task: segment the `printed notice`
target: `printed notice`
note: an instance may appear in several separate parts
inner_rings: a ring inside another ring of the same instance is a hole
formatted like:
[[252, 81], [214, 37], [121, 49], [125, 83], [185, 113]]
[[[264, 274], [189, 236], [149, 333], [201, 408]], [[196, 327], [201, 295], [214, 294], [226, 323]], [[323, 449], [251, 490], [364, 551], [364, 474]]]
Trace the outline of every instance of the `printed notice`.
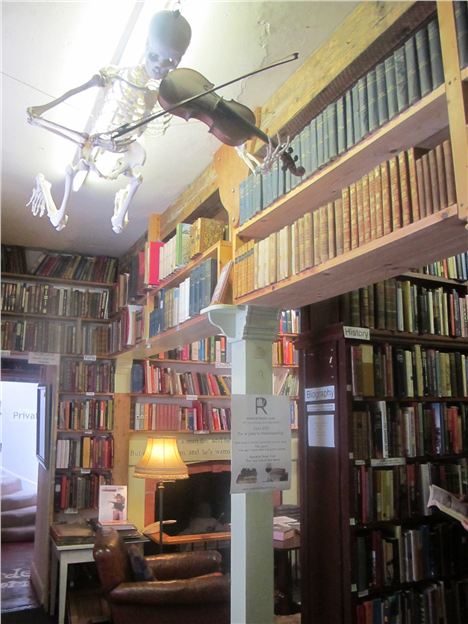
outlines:
[[289, 423], [289, 399], [285, 396], [259, 395], [232, 395], [231, 454], [231, 493], [237, 493], [255, 490], [285, 490], [290, 488], [291, 460], [291, 431]]
[[28, 357], [28, 363], [32, 364], [51, 365], [58, 366], [60, 362], [60, 354], [51, 353], [33, 352], [29, 352]]
[[335, 446], [334, 433], [334, 414], [314, 414], [308, 416], [308, 447], [321, 447], [334, 448]]
[[370, 329], [368, 328], [348, 326], [343, 326], [343, 334], [345, 338], [356, 339], [370, 341]]

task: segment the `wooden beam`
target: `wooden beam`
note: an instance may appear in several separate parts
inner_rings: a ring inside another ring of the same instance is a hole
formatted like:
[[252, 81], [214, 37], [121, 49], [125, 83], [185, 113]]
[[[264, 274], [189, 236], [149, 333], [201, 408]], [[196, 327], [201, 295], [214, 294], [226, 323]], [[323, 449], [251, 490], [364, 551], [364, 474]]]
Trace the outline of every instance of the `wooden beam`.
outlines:
[[199, 177], [194, 180], [190, 185], [177, 199], [161, 216], [161, 237], [164, 238], [174, 230], [177, 223], [182, 222], [217, 190], [218, 184], [216, 170], [213, 164], [210, 164]]
[[438, 1], [438, 12], [444, 72], [446, 87], [446, 93], [450, 135], [453, 159], [458, 210], [459, 218], [468, 222], [468, 137], [467, 116], [468, 85], [462, 81], [457, 41], [457, 36], [454, 15], [454, 7], [452, 2], [444, 2]]

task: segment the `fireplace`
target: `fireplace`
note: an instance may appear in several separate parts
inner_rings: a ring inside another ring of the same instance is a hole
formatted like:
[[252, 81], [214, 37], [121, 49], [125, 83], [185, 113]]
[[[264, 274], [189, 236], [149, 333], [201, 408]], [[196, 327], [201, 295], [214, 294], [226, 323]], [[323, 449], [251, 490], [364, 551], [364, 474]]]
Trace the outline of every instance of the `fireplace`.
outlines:
[[[205, 462], [189, 465], [189, 478], [172, 482], [165, 483], [164, 494], [164, 519], [177, 521], [172, 524], [165, 524], [164, 532], [172, 536], [214, 532], [228, 529], [227, 525], [231, 520], [230, 495], [230, 462]], [[154, 511], [154, 519], [158, 519], [157, 498], [155, 498]]]

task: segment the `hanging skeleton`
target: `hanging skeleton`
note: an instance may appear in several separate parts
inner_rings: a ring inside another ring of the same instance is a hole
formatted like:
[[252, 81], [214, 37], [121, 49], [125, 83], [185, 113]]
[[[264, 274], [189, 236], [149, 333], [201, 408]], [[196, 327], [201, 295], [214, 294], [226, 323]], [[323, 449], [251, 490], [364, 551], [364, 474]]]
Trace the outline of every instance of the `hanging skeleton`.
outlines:
[[[109, 67], [102, 69], [87, 82], [45, 105], [28, 108], [28, 121], [68, 139], [78, 145], [78, 157], [66, 169], [64, 195], [59, 209], [53, 200], [50, 184], [40, 172], [36, 178], [36, 184], [29, 202], [34, 215], [42, 216], [46, 213], [56, 230], [65, 228], [68, 218], [67, 213], [71, 192], [79, 190], [90, 170], [106, 180], [114, 180], [123, 175], [130, 179], [128, 185], [116, 193], [111, 221], [113, 232], [120, 233], [128, 221], [128, 208], [143, 179], [140, 170], [146, 160], [146, 152], [138, 140], [151, 122], [162, 121], [163, 132], [167, 124], [168, 114], [172, 113], [186, 118], [196, 117], [210, 125], [210, 131], [226, 144], [235, 146], [240, 156], [253, 172], [267, 171], [275, 160], [281, 156], [284, 165], [297, 175], [301, 175], [301, 169], [295, 167], [287, 140], [284, 144], [273, 142], [256, 127], [253, 112], [234, 101], [226, 102], [214, 94], [214, 86], [194, 70], [176, 70], [190, 42], [191, 27], [179, 11], [161, 11], [153, 16], [149, 28], [144, 65], [128, 68]], [[104, 88], [100, 113], [90, 133], [76, 131], [44, 118], [44, 113], [73, 96], [92, 87]], [[245, 150], [245, 140], [257, 135], [268, 144], [266, 156], [261, 162]], [[115, 155], [112, 169], [106, 170], [103, 156]], [[207, 119], [206, 105], [212, 113], [221, 114], [221, 119]], [[200, 101], [201, 113], [187, 106], [196, 100]], [[170, 73], [174, 74], [174, 81], [164, 82]], [[243, 130], [234, 132], [232, 127], [240, 124]], [[163, 87], [166, 94], [164, 100], [160, 96]], [[217, 100], [207, 100], [211, 93]]]

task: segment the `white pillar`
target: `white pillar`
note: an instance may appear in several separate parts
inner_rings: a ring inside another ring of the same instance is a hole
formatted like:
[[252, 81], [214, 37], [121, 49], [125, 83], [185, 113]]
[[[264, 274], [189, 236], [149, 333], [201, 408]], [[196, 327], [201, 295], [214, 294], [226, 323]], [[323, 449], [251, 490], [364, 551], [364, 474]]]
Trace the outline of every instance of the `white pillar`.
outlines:
[[[260, 492], [251, 492], [231, 495], [231, 624], [272, 624], [274, 617], [273, 538], [273, 512], [272, 491]], [[231, 346], [232, 394], [272, 394], [272, 344], [276, 338], [278, 330], [278, 310], [259, 306], [232, 306], [220, 305], [207, 308], [210, 321], [226, 335]], [[236, 414], [232, 412], [232, 419], [236, 419]]]

